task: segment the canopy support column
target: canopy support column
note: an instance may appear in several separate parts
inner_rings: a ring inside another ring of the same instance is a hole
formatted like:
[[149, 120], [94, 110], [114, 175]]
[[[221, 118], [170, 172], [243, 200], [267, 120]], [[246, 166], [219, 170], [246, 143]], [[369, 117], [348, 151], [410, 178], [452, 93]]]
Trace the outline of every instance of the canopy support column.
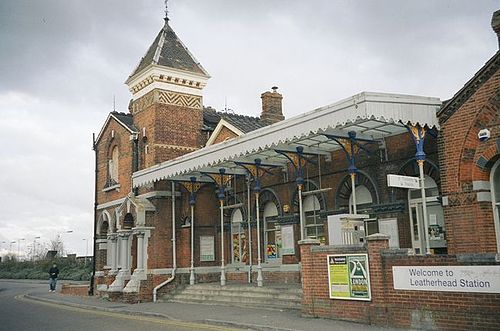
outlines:
[[420, 184], [422, 203], [423, 220], [424, 224], [424, 230], [422, 234], [425, 243], [426, 255], [431, 255], [430, 244], [428, 236], [429, 227], [428, 220], [426, 197], [425, 188], [424, 164], [426, 156], [424, 150], [424, 146], [426, 131], [425, 127], [422, 127], [418, 124], [414, 126], [406, 126], [411, 135], [416, 147], [416, 152], [415, 156], [419, 169]]

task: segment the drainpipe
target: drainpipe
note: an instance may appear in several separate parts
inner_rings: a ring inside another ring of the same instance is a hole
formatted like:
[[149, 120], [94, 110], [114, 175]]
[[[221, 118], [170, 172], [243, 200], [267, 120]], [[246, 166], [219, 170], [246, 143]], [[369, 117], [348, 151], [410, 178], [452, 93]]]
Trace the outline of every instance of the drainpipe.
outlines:
[[94, 288], [95, 280], [94, 282], [96, 267], [96, 248], [97, 214], [97, 189], [98, 163], [97, 158], [98, 154], [96, 141], [95, 138], [95, 134], [93, 134], [93, 149], [95, 153], [95, 183], [94, 206], [94, 219], [93, 242], [93, 251], [92, 272], [92, 276], [90, 281], [90, 285], [88, 293], [89, 297], [94, 295]]
[[251, 283], [252, 265], [252, 244], [251, 223], [251, 205], [250, 184], [250, 174], [248, 174], [247, 181], [247, 196], [248, 210], [247, 214], [248, 232], [248, 238], [249, 260], [248, 281], [248, 283]]
[[172, 268], [171, 277], [169, 278], [164, 282], [160, 284], [153, 289], [153, 302], [157, 302], [157, 292], [159, 289], [173, 281], [175, 277], [176, 267], [176, 246], [175, 223], [175, 184], [172, 180], [171, 185], [171, 189], [172, 195], [171, 193], [172, 205], [172, 245], [173, 263]]

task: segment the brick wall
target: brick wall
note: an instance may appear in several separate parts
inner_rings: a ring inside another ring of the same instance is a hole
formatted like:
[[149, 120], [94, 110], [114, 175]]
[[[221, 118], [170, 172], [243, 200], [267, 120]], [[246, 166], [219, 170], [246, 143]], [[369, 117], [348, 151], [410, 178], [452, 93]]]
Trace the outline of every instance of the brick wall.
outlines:
[[[130, 191], [131, 185], [132, 163], [133, 156], [132, 153], [132, 143], [129, 139], [130, 133], [112, 117], [107, 126], [105, 127], [100, 139], [97, 144], [97, 203], [100, 204], [125, 197]], [[119, 188], [104, 192], [108, 178], [108, 162], [111, 157], [112, 150], [116, 146], [119, 151], [118, 180]], [[112, 137], [111, 131], [114, 131], [114, 137]]]
[[88, 296], [89, 286], [89, 285], [69, 284], [62, 284], [61, 289], [61, 294], [76, 296]]
[[[497, 149], [496, 140], [500, 136], [499, 109], [498, 95], [500, 86], [500, 72], [496, 72], [489, 80], [485, 82], [441, 126], [439, 141], [442, 195], [448, 197], [449, 203], [444, 209], [449, 250], [451, 254], [473, 252], [497, 252], [493, 219], [492, 206], [490, 202], [477, 202], [477, 192], [473, 190], [473, 181], [489, 181], [489, 170], [500, 153]], [[491, 138], [485, 142], [480, 142], [477, 136], [478, 131], [487, 127], [491, 132]], [[482, 157], [487, 156], [491, 161], [487, 167], [480, 167], [477, 162]]]
[[224, 126], [218, 134], [213, 143], [214, 144], [216, 144], [230, 139], [234, 138], [238, 136], [237, 134], [225, 127]]
[[[378, 325], [418, 329], [445, 330], [498, 330], [500, 326], [500, 294], [394, 290], [392, 266], [445, 266], [468, 265], [500, 265], [494, 258], [475, 259], [467, 260], [453, 255], [433, 256], [408, 256], [401, 250], [388, 250], [388, 237], [376, 235], [368, 241], [368, 246], [353, 248], [328, 246], [317, 248], [314, 242], [305, 242], [301, 245], [302, 263], [303, 313], [312, 316], [346, 320]], [[369, 256], [372, 301], [333, 300], [329, 298], [327, 256], [329, 254], [359, 253], [367, 252]]]

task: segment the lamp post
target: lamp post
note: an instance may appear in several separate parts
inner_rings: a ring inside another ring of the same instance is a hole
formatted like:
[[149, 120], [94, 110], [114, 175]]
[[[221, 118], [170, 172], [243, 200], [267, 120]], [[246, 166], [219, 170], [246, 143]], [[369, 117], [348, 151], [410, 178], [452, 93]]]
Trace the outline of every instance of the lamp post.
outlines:
[[18, 250], [17, 255], [19, 261], [20, 259], [20, 245], [21, 241], [25, 241], [25, 238], [20, 238], [22, 239], [18, 239]]
[[[62, 249], [61, 250], [64, 248], [62, 244], [62, 239], [59, 238], [61, 238], [63, 234], [68, 234], [73, 233], [73, 230], [67, 230], [63, 232], [61, 232], [58, 234], [58, 238], [61, 242]], [[61, 256], [64, 255], [64, 252], [61, 251]], [[59, 248], [58, 246], [57, 248]]]
[[17, 242], [15, 241], [11, 241], [9, 247], [9, 254], [13, 253], [12, 252], [12, 244], [15, 244]]
[[42, 238], [39, 236], [35, 236], [33, 242], [33, 247], [32, 260], [35, 260], [36, 258], [36, 252], [37, 254], [36, 245], [37, 244], [36, 240]]

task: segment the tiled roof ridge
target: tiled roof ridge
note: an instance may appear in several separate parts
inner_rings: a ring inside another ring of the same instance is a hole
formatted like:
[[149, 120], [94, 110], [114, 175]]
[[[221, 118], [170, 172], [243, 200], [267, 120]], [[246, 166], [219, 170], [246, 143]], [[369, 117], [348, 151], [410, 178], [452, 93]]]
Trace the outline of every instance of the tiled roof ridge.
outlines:
[[222, 117], [223, 116], [232, 116], [251, 119], [255, 119], [260, 120], [260, 117], [258, 116], [253, 116], [242, 114], [235, 113], [231, 113], [223, 111], [216, 110], [216, 109], [210, 106], [206, 106], [203, 110], [212, 112]]
[[132, 117], [134, 116], [130, 113], [116, 111], [112, 111], [111, 114], [118, 115], [126, 116], [131, 117]]

